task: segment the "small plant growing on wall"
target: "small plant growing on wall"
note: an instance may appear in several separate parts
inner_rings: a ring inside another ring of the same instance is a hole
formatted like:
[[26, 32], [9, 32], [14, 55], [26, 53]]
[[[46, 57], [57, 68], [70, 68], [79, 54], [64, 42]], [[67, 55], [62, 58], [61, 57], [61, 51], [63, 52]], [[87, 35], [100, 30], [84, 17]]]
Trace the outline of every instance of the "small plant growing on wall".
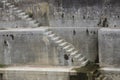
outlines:
[[29, 12], [27, 13], [31, 19], [32, 17], [33, 19], [33, 13]]

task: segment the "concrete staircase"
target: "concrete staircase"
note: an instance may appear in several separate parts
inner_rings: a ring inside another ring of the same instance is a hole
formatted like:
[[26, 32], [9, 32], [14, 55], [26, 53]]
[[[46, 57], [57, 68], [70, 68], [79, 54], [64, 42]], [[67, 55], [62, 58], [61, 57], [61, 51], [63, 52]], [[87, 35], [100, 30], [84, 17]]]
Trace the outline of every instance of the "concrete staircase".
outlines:
[[30, 18], [28, 14], [27, 14], [22, 10], [21, 10], [10, 3], [5, 0], [0, 1], [5, 5], [12, 9], [17, 16], [24, 20], [28, 21], [28, 23], [34, 27], [38, 27], [40, 25], [37, 21], [32, 19], [33, 18]]
[[85, 58], [81, 53], [80, 55], [79, 50], [76, 49], [72, 44], [67, 42], [67, 41], [63, 39], [59, 36], [57, 35], [52, 31], [48, 29], [45, 31], [45, 35], [48, 37], [56, 44], [64, 50], [66, 51], [67, 55], [68, 55], [72, 58], [78, 59], [76, 60], [81, 63], [79, 64], [82, 66], [83, 66], [87, 64], [88, 60], [87, 58], [86, 60], [86, 56]]

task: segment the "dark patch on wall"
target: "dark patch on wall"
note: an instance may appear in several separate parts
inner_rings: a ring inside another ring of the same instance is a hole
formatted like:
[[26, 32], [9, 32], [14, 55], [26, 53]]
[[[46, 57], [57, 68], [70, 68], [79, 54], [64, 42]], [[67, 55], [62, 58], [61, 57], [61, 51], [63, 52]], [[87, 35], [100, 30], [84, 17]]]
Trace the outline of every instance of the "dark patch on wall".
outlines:
[[66, 54], [64, 54], [64, 58], [65, 60], [69, 60], [69, 56]]
[[73, 8], [73, 6], [76, 8], [83, 7], [86, 6], [84, 7], [89, 6], [99, 5], [97, 6], [102, 5], [103, 1], [104, 0], [62, 0], [62, 6], [65, 8]]
[[0, 80], [3, 80], [3, 75], [4, 74], [0, 73]]
[[76, 31], [74, 29], [73, 31], [73, 35], [76, 35]]
[[119, 6], [120, 4], [120, 0], [107, 0], [109, 1], [103, 0], [54, 0], [54, 4], [57, 6], [62, 6], [64, 8], [73, 8], [73, 7], [77, 9], [77, 8], [89, 6], [89, 7], [94, 6], [99, 6], [108, 5]]
[[86, 34], [89, 35], [89, 31], [90, 30], [86, 29]]
[[120, 0], [111, 0], [108, 2], [112, 5], [120, 6]]
[[93, 33], [96, 34], [95, 30]]
[[88, 80], [87, 74], [83, 73], [77, 73], [77, 75], [72, 75], [70, 76], [70, 80]]
[[13, 40], [14, 40], [14, 36], [11, 34], [10, 36], [12, 39]]
[[1, 2], [0, 4], [0, 8], [3, 8], [3, 4]]
[[8, 44], [6, 40], [4, 40], [4, 45], [7, 46], [8, 46]]

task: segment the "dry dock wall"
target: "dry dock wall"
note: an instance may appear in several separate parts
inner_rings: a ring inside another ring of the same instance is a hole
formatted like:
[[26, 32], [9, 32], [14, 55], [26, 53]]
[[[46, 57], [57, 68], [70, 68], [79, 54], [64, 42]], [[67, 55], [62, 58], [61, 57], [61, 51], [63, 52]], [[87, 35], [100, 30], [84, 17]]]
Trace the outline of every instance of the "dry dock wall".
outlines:
[[120, 63], [119, 65], [120, 59], [120, 29], [105, 29], [107, 28], [99, 30], [99, 57], [101, 66], [108, 67], [118, 67], [116, 68], [120, 67]]
[[[35, 1], [27, 0], [17, 0], [19, 1], [12, 0], [8, 0], [9, 2], [14, 4], [14, 5], [20, 9], [24, 10], [27, 13], [32, 12], [33, 16], [34, 19], [38, 20], [38, 21], [41, 25], [42, 26], [59, 27], [79, 27], [115, 27], [120, 27], [120, 19], [119, 21], [120, 15], [120, 10], [119, 12], [120, 6], [120, 1], [118, 0], [33, 0]], [[16, 18], [16, 14], [15, 16], [13, 12], [12, 14], [12, 9], [5, 8], [4, 10], [2, 3], [1, 5], [0, 8], [1, 11], [0, 16], [0, 21], [4, 20], [4, 19], [9, 21], [12, 20], [19, 20], [17, 19]], [[27, 22], [21, 22], [21, 25], [18, 24], [18, 25], [13, 22], [12, 24], [16, 24], [8, 27], [17, 27], [14, 25], [17, 25], [19, 27], [26, 27]], [[8, 25], [10, 24], [5, 24]], [[29, 27], [31, 27], [30, 25]]]
[[[70, 71], [70, 69], [68, 68], [62, 68], [58, 67], [60, 68], [51, 67], [47, 68], [46, 66], [46, 68], [32, 67], [8, 67], [10, 68], [6, 68], [0, 69], [0, 71], [2, 75], [0, 80], [71, 80], [70, 77], [71, 76], [77, 76], [77, 73], [74, 71]], [[75, 80], [79, 80], [80, 79], [74, 78]]]
[[[18, 29], [12, 30], [1, 30], [0, 33], [0, 64], [11, 65], [56, 65], [60, 66], [59, 65], [63, 66], [72, 65], [72, 61], [68, 59], [65, 58], [65, 52], [53, 42], [43, 34], [44, 32], [44, 28], [38, 28], [34, 29], [25, 29], [27, 30], [22, 29], [16, 30]], [[97, 45], [97, 38], [98, 32], [97, 34], [98, 28], [51, 28], [52, 32], [53, 31], [61, 37], [67, 41], [72, 44], [84, 55], [90, 60], [94, 62], [98, 58], [96, 58], [98, 53]]]

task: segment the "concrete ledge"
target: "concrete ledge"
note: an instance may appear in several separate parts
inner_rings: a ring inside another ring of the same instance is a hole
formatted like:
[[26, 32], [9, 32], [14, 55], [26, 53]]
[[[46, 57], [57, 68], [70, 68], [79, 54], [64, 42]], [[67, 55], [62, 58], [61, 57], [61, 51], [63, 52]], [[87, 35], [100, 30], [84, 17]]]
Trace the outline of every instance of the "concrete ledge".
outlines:
[[41, 66], [43, 67], [38, 66], [40, 67], [36, 66], [19, 66], [17, 67], [12, 67], [0, 68], [0, 71], [3, 71], [1, 72], [6, 71], [22, 71], [31, 72], [29, 71], [36, 72], [48, 72], [46, 73], [51, 72], [61, 72], [61, 73], [63, 72], [66, 73], [64, 72], [69, 73], [67, 72], [72, 73], [76, 73], [76, 71], [71, 69], [74, 67], [56, 67], [58, 66], [54, 67], [56, 66], [46, 67]]

